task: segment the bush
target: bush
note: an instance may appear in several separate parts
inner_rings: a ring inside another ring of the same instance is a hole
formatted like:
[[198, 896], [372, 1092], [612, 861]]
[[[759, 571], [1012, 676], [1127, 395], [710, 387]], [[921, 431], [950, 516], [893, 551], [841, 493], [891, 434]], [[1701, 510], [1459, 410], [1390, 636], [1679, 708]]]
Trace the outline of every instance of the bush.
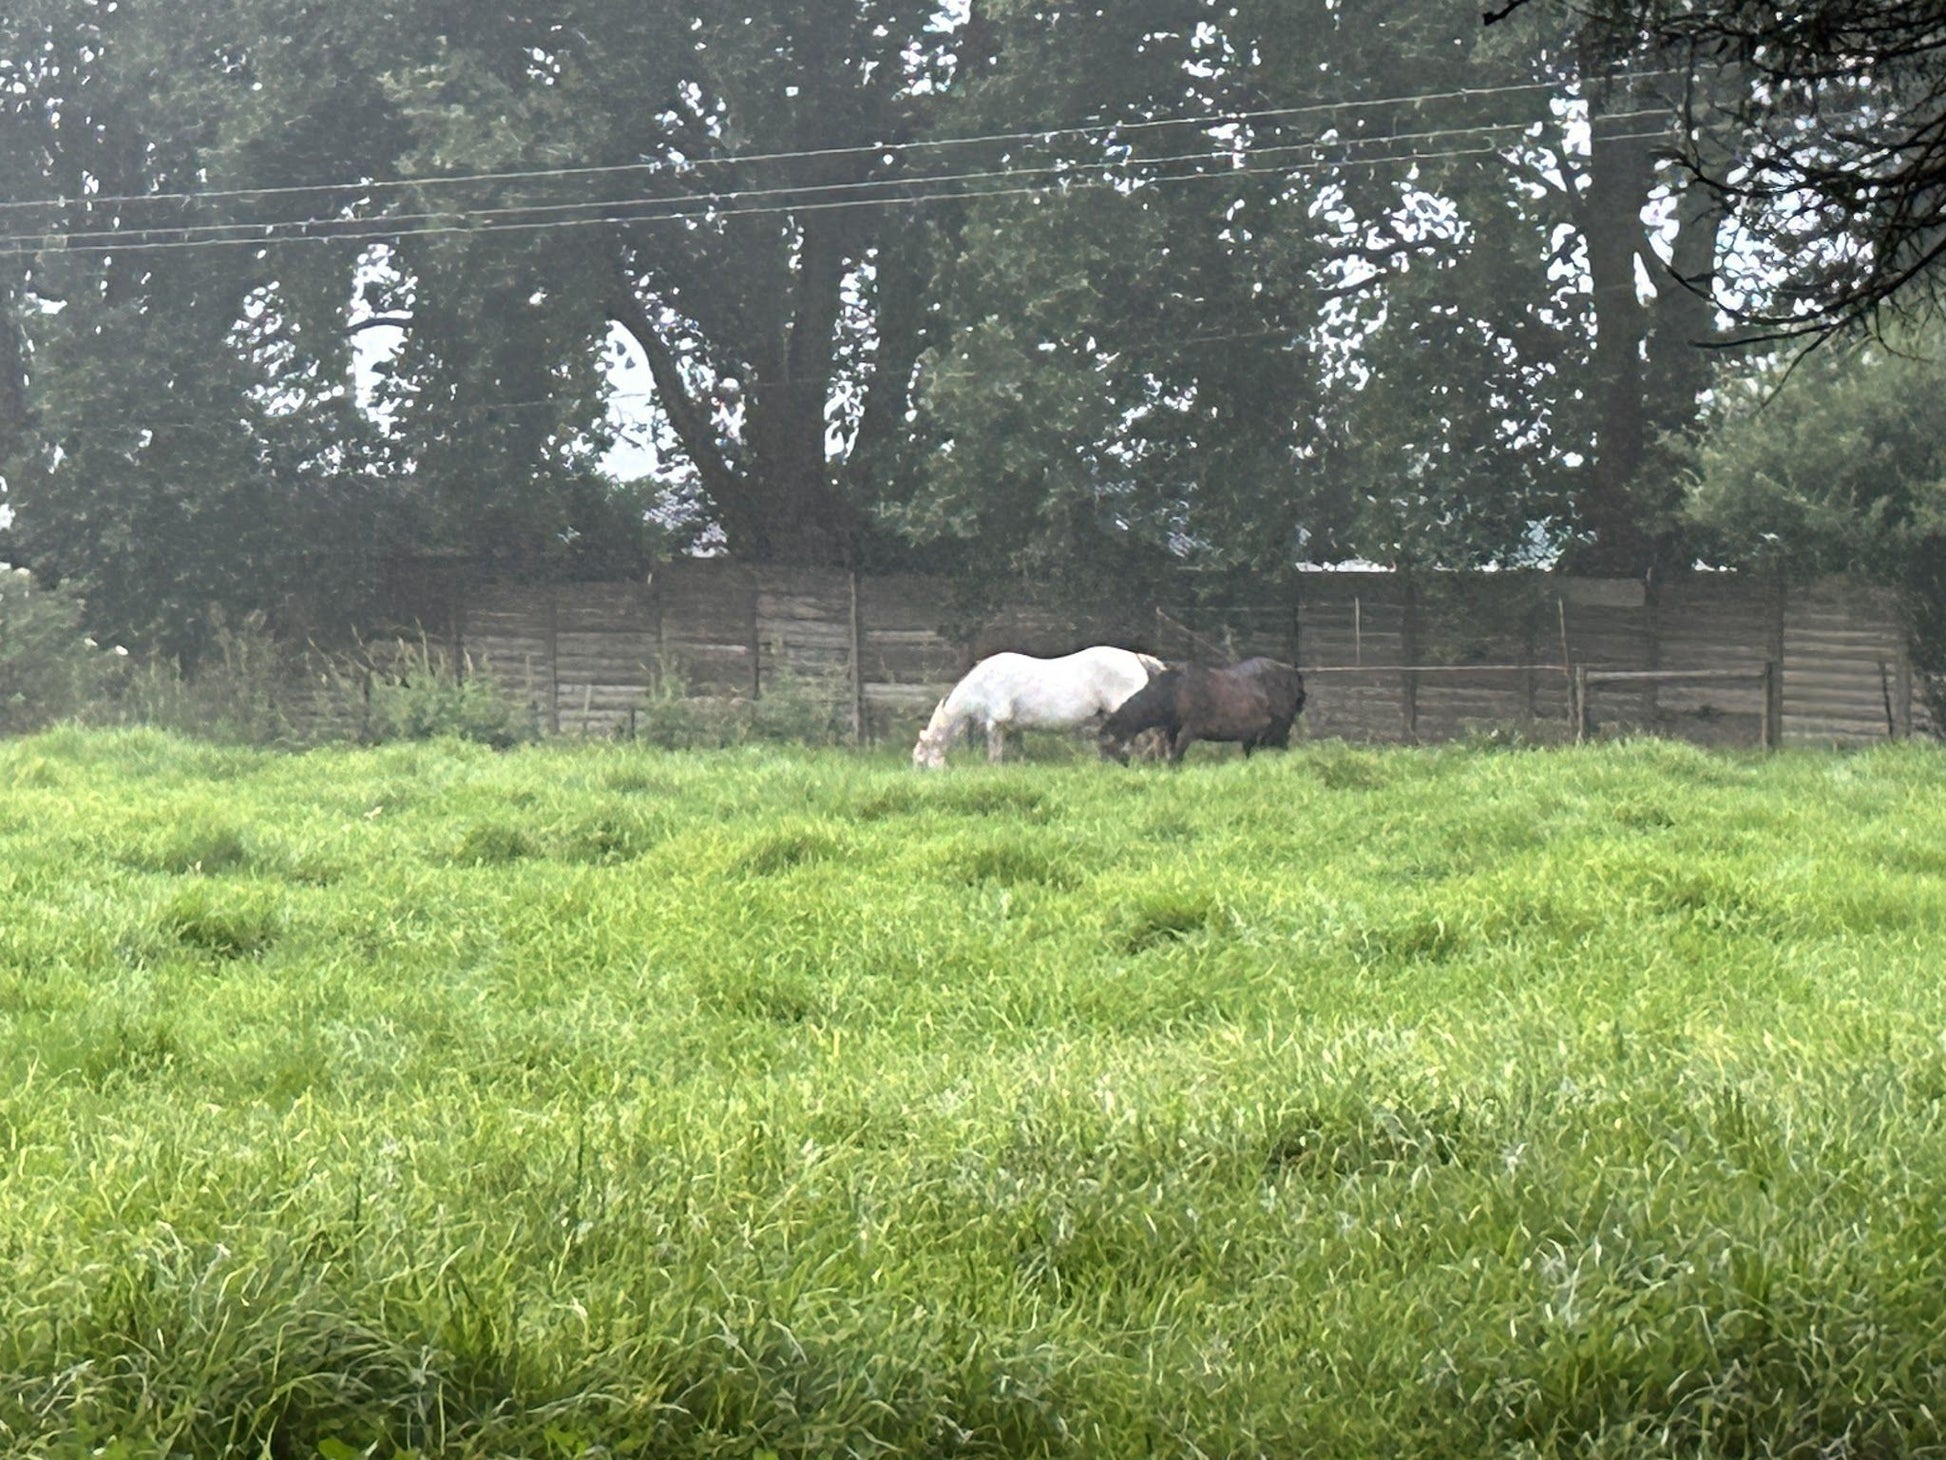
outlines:
[[82, 632], [82, 603], [69, 589], [39, 587], [29, 570], [0, 567], [0, 733], [17, 734], [39, 729], [83, 711], [98, 694], [113, 660]]
[[255, 745], [289, 742], [301, 738], [287, 711], [298, 672], [293, 654], [272, 636], [262, 613], [252, 613], [233, 626], [214, 613], [209, 653], [191, 669], [156, 655], [127, 662], [123, 675], [109, 686], [112, 695], [100, 708], [98, 717], [117, 723], [149, 726], [207, 740]]
[[341, 697], [362, 701], [360, 738], [370, 743], [452, 736], [504, 749], [539, 737], [537, 713], [508, 694], [489, 671], [468, 659], [457, 662], [432, 646], [423, 635], [415, 642], [402, 638], [369, 644], [328, 661], [327, 681], [335, 684]]
[[685, 676], [666, 665], [634, 717], [636, 739], [671, 749], [711, 749], [751, 743], [844, 744], [851, 742], [848, 684], [842, 671], [830, 674], [781, 673], [765, 684], [760, 697], [684, 695], [677, 687]]

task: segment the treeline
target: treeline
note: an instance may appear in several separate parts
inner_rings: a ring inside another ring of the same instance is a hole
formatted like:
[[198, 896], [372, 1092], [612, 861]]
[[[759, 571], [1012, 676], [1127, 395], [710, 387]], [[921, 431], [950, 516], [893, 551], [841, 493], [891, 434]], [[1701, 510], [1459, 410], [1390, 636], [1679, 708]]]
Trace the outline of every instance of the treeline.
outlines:
[[1682, 159], [1734, 160], [1762, 77], [1748, 66], [1685, 63], [1653, 34], [1534, 4], [1491, 28], [1452, 5], [1285, 0], [1090, 5], [823, 0], [479, 7], [394, 0], [218, 0], [194, 7], [23, 0], [0, 21], [0, 459], [10, 517], [0, 556], [79, 592], [98, 638], [194, 659], [220, 623], [259, 611], [324, 630], [369, 616], [390, 561], [433, 554], [518, 576], [617, 577], [673, 552], [720, 546], [746, 559], [948, 569], [971, 578], [1129, 576], [1181, 559], [1269, 574], [1344, 558], [1444, 566], [1553, 562], [1618, 574], [1789, 553], [1886, 565], [1886, 533], [1923, 558], [1937, 481], [1895, 509], [1867, 482], [1776, 532], [1801, 496], [1718, 429], [1745, 406], [1708, 351], [1737, 327], [1710, 297], [1758, 301], [1790, 268], [1788, 220], [1753, 203], [1734, 214]]

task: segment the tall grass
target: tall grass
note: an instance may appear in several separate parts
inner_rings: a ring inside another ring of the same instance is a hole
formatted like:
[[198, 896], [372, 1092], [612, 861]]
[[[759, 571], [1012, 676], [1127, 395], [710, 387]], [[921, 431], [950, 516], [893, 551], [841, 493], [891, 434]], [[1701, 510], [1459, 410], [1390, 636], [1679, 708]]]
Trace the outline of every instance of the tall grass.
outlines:
[[1087, 764], [968, 766], [923, 778], [896, 762], [809, 751], [406, 745], [277, 756], [131, 732], [60, 731], [0, 751], [0, 1447], [22, 1455], [462, 1456], [1920, 1454], [1946, 1451], [1937, 1416], [1946, 1368], [1946, 997], [1936, 973], [1946, 912], [1946, 759], [1925, 747], [1752, 759], [1651, 742], [1539, 753], [1367, 751], [1332, 745], [1166, 773]]

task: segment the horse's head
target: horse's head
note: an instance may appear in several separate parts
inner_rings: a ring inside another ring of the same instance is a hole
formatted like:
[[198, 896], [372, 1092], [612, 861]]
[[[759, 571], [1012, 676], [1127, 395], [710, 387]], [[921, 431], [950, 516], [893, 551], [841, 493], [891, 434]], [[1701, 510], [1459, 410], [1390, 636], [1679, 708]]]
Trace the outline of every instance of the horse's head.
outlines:
[[1106, 721], [1097, 731], [1097, 741], [1099, 752], [1103, 758], [1113, 759], [1124, 765], [1129, 764], [1132, 741], [1132, 737], [1123, 737], [1112, 730]]
[[945, 712], [945, 701], [942, 700], [917, 739], [911, 756], [916, 769], [940, 769], [945, 765], [947, 750], [953, 737], [953, 728], [948, 721]]
[[1098, 733], [1098, 744], [1102, 755], [1127, 765], [1132, 751], [1143, 748], [1152, 731], [1158, 731], [1164, 736], [1171, 734], [1180, 717], [1178, 704], [1185, 673], [1181, 668], [1165, 668], [1106, 717]]

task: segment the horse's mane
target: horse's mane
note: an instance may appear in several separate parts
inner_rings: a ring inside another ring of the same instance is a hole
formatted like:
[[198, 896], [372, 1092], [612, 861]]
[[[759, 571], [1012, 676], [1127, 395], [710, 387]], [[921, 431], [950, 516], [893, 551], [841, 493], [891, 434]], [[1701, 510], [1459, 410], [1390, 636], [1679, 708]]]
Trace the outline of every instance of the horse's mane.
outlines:
[[948, 695], [937, 704], [926, 725], [921, 738], [929, 742], [933, 740], [946, 730], [952, 718], [949, 707], [952, 696]]

